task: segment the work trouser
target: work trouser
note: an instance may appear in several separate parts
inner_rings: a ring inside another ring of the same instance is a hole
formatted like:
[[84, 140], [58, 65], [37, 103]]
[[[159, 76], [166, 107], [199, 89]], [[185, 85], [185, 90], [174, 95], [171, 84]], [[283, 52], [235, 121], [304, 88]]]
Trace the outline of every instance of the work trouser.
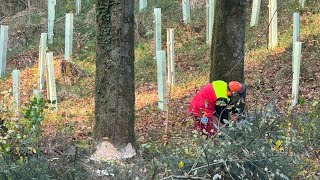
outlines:
[[199, 133], [201, 135], [205, 135], [209, 137], [211, 137], [215, 135], [218, 131], [218, 130], [221, 126], [221, 124], [218, 119], [218, 118], [214, 116], [215, 117], [205, 117], [208, 119], [205, 121], [200, 118], [202, 117], [194, 116], [194, 129], [196, 129]]

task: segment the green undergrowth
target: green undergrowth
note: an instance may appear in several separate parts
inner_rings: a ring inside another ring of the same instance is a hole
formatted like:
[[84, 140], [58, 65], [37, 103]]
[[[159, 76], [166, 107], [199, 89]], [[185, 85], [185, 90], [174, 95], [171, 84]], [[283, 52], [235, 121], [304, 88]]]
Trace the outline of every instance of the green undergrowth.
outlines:
[[[277, 54], [277, 49], [285, 48], [286, 49], [292, 48], [293, 22], [293, 12], [300, 12], [300, 23], [300, 41], [304, 43], [308, 36], [319, 35], [319, 26], [315, 24], [319, 23], [319, 7], [317, 1], [309, 1], [308, 6], [304, 9], [301, 8], [298, 1], [290, 1], [288, 2], [280, 2], [278, 9], [278, 28], [279, 48], [275, 49], [275, 51], [271, 51], [272, 54]], [[257, 27], [250, 27], [250, 18], [247, 18], [246, 35], [246, 53], [249, 54], [253, 51], [256, 56], [250, 56], [250, 60], [262, 60], [266, 58], [265, 54], [271, 52], [268, 49], [268, 40], [267, 42], [268, 34], [268, 9], [262, 7], [261, 13], [259, 19], [259, 23]]]
[[[55, 161], [64, 159], [64, 156], [58, 157], [50, 158], [50, 152], [45, 149], [49, 146], [43, 145], [47, 143], [43, 135], [44, 131], [42, 124], [48, 114], [47, 111], [51, 111], [50, 103], [41, 98], [34, 98], [30, 100], [25, 108], [21, 108], [18, 113], [14, 109], [8, 108], [2, 104], [0, 106], [1, 115], [0, 117], [1, 121], [0, 134], [0, 163], [2, 164], [0, 167], [0, 179], [57, 179], [55, 178], [64, 179], [72, 179], [77, 176], [84, 179], [88, 176], [83, 173], [83, 167], [81, 167], [76, 164], [70, 164], [63, 166], [57, 166]], [[72, 126], [62, 128], [63, 132], [72, 131]], [[68, 142], [66, 138], [64, 143]], [[60, 145], [64, 144], [60, 141]], [[65, 135], [61, 133], [60, 135]]]
[[[33, 7], [32, 9], [23, 11], [21, 15], [14, 16], [5, 22], [10, 26], [10, 34], [9, 38], [12, 42], [9, 47], [8, 58], [12, 58], [17, 55], [26, 53], [31, 50], [37, 50], [38, 46], [39, 46], [40, 34], [47, 31], [47, 7], [42, 5], [38, 7]], [[82, 0], [81, 13], [78, 15], [74, 14], [74, 37], [73, 35], [74, 43], [74, 54], [78, 54], [75, 58], [79, 60], [85, 59], [88, 60], [91, 54], [86, 52], [95, 52], [95, 28], [92, 28], [95, 23], [94, 3], [89, 0]], [[65, 14], [75, 8], [70, 8], [70, 2], [66, 1], [57, 1], [55, 14], [54, 35], [54, 44], [48, 44], [48, 51], [53, 51], [55, 55], [63, 54], [64, 50]], [[73, 1], [71, 1], [71, 5], [73, 5]]]

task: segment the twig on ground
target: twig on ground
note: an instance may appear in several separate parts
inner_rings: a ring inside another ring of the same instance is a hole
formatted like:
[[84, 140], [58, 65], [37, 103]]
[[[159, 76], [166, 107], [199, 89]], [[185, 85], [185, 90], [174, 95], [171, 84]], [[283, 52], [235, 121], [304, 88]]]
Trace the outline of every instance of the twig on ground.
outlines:
[[169, 92], [167, 102], [167, 107], [166, 116], [165, 129], [165, 133], [164, 138], [165, 144], [164, 142], [165, 146], [168, 142], [168, 129], [169, 113], [171, 98], [171, 91], [172, 89], [171, 82], [169, 82]]
[[206, 178], [193, 176], [177, 176], [171, 175], [171, 176], [163, 178], [160, 180], [165, 180], [170, 178], [171, 179], [185, 179], [200, 180], [206, 180]]
[[211, 164], [201, 166], [194, 168], [189, 171], [190, 172], [204, 168], [205, 168], [209, 165], [210, 166], [223, 163], [226, 161], [218, 161], [220, 162], [209, 163]]
[[227, 171], [229, 175], [231, 178], [232, 179], [234, 180], [233, 176], [232, 176], [228, 167], [227, 166], [227, 162], [225, 161], [224, 163]]

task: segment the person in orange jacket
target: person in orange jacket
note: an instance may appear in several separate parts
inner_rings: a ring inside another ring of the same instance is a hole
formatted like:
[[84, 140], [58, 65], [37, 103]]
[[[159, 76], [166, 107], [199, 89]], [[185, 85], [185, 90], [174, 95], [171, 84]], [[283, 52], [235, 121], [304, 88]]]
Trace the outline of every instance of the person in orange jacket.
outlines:
[[[246, 85], [237, 81], [232, 81], [228, 83], [222, 80], [218, 80], [208, 84], [203, 88], [194, 96], [192, 100], [189, 108], [189, 112], [193, 115], [195, 121], [194, 124], [194, 128], [199, 132], [208, 136], [209, 137], [215, 135], [221, 125], [224, 125], [229, 119], [230, 112], [235, 113], [243, 113], [244, 102], [239, 102], [240, 99], [245, 97], [246, 89]], [[238, 108], [237, 103], [239, 106]]]

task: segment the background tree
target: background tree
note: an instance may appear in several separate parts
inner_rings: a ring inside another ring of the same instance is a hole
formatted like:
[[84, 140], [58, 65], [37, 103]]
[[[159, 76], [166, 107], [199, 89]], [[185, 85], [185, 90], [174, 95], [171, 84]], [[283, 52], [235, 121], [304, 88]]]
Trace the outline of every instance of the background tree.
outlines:
[[134, 108], [135, 102], [135, 95], [134, 91], [135, 87], [134, 72], [134, 1], [120, 0], [97, 0], [96, 6], [97, 16], [97, 33], [96, 62], [95, 116], [94, 129], [94, 138], [98, 140], [104, 137], [108, 137], [110, 142], [114, 144], [117, 147], [124, 146], [129, 143], [133, 144], [135, 140], [134, 130], [135, 118]]
[[222, 1], [216, 1], [215, 17], [214, 22], [214, 32], [212, 41], [211, 52], [210, 82], [219, 79], [223, 80], [228, 82], [232, 80], [236, 80], [244, 83], [244, 54], [245, 32], [246, 0], [224, 0]]

